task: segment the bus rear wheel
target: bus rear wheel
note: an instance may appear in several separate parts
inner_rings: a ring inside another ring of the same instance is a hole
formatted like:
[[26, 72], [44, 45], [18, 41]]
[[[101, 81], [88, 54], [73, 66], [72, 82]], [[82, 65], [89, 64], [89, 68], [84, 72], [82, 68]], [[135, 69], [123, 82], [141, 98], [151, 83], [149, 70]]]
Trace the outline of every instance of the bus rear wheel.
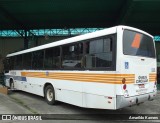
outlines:
[[47, 85], [45, 88], [45, 98], [46, 102], [50, 105], [54, 105], [56, 103], [55, 98], [55, 93], [54, 89], [52, 85]]

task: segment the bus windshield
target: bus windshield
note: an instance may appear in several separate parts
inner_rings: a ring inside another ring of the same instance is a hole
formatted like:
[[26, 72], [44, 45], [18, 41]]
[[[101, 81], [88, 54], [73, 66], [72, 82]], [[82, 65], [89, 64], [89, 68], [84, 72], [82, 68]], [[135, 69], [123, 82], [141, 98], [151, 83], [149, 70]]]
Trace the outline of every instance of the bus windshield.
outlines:
[[155, 58], [155, 50], [153, 41], [152, 37], [148, 36], [138, 32], [129, 30], [124, 30], [123, 37], [123, 51], [124, 55], [128, 55], [139, 56], [146, 57]]

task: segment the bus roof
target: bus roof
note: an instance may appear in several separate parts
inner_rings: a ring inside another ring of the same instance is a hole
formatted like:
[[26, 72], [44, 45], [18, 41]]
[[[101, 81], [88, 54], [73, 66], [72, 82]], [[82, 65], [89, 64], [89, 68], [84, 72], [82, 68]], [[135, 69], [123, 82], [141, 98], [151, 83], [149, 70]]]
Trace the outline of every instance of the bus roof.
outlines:
[[100, 36], [104, 36], [108, 34], [112, 34], [116, 33], [117, 27], [120, 27], [130, 29], [141, 32], [150, 36], [153, 38], [151, 35], [143, 31], [132, 27], [126, 26], [116, 26], [114, 27], [113, 27], [101, 30], [95, 32], [89, 33], [82, 35], [77, 36], [65, 39], [50, 43], [39, 46], [24, 50], [13, 53], [7, 55], [7, 57], [9, 57], [13, 56], [27, 53], [31, 52], [45, 49], [53, 47], [62, 45], [76, 42], [85, 40], [98, 37]]

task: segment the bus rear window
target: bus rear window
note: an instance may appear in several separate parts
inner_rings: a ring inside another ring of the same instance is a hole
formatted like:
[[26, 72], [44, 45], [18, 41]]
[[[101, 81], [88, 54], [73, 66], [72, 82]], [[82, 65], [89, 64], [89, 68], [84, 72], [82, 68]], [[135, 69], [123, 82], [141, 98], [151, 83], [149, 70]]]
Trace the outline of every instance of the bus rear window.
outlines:
[[148, 36], [141, 33], [140, 33], [133, 31], [128, 30], [124, 30], [123, 37], [123, 53], [126, 55], [140, 56], [145, 57], [155, 58], [155, 50], [153, 40], [152, 38]]

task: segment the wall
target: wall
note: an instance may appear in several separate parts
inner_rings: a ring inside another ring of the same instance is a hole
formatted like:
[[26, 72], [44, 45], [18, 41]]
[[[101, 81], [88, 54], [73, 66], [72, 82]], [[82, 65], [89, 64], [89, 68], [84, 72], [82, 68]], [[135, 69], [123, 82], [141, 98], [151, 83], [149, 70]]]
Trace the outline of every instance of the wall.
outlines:
[[0, 38], [0, 57], [1, 55], [0, 62], [0, 73], [4, 72], [3, 71], [3, 60], [7, 54], [13, 52], [17, 50], [23, 49], [23, 39], [21, 38]]
[[9, 53], [13, 52], [17, 50], [23, 49], [23, 39], [21, 38], [0, 38], [0, 54], [4, 57]]
[[[3, 70], [3, 65], [2, 61], [4, 57], [5, 58], [7, 54], [12, 53], [10, 52], [15, 52], [23, 49], [24, 47], [24, 39], [22, 38], [0, 38], [0, 74]], [[65, 37], [63, 36], [64, 37], [58, 36], [54, 37], [38, 37], [37, 39], [37, 43], [38, 45], [42, 45], [48, 43], [49, 43], [63, 39], [69, 38], [66, 35]], [[30, 39], [29, 43], [29, 47], [34, 47], [36, 43], [35, 44], [35, 39], [28, 38]]]
[[[0, 38], [0, 54], [4, 57], [9, 53], [17, 51], [22, 50], [24, 46], [24, 42], [23, 38]], [[69, 38], [67, 36], [63, 37], [57, 36], [55, 37], [46, 37], [48, 38], [42, 37], [38, 37], [38, 45], [42, 45], [48, 43], [49, 43], [63, 39]], [[35, 44], [35, 40], [30, 40], [29, 43], [30, 44], [29, 47], [34, 47], [36, 43]]]
[[63, 37], [59, 36], [55, 36], [57, 37], [39, 37], [38, 40], [38, 45], [41, 45], [53, 42], [58, 41], [63, 39], [70, 38], [66, 36]]

